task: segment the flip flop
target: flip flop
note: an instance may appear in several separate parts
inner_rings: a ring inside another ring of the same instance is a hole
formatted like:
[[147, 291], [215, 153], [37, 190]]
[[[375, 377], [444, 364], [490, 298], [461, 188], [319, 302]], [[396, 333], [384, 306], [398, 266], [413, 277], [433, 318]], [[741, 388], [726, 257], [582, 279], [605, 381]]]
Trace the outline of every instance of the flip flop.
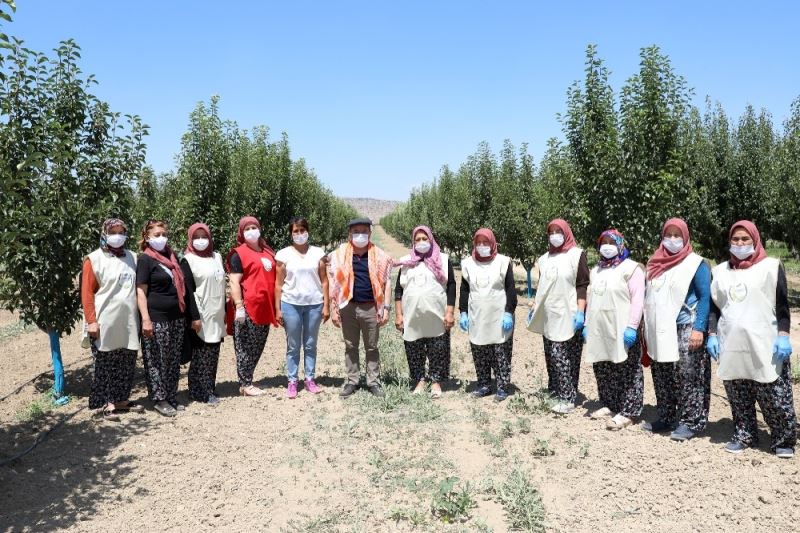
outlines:
[[140, 413], [144, 411], [144, 407], [142, 405], [132, 401], [130, 401], [124, 406], [119, 407], [115, 407], [115, 410], [121, 412], [131, 412]]

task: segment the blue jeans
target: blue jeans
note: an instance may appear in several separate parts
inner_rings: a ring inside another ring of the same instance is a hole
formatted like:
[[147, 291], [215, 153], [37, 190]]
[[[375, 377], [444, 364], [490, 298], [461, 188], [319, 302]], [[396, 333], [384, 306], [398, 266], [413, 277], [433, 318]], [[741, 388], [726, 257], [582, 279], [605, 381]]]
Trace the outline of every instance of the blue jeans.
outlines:
[[313, 379], [314, 377], [317, 349], [317, 339], [322, 317], [323, 304], [311, 305], [297, 305], [281, 302], [281, 308], [287, 339], [287, 376], [289, 381], [297, 381], [300, 361], [300, 350], [302, 345], [304, 353], [304, 373], [305, 379]]

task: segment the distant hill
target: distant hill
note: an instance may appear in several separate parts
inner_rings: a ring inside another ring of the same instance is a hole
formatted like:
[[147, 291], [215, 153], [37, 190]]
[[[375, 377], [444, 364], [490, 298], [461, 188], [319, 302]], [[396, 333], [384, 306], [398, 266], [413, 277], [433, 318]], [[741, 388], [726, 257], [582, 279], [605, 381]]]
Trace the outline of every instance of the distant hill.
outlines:
[[371, 218], [374, 224], [378, 224], [381, 218], [395, 209], [401, 202], [369, 198], [343, 198], [341, 199], [351, 206], [362, 215]]

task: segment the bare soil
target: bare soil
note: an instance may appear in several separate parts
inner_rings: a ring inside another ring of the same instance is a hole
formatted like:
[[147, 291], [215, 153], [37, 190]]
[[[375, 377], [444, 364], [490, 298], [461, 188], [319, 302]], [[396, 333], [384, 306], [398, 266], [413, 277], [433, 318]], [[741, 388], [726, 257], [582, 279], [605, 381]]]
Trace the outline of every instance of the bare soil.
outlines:
[[[550, 531], [794, 531], [800, 521], [800, 462], [775, 458], [768, 450], [769, 437], [762, 422], [761, 446], [734, 457], [721, 449], [732, 432], [731, 414], [721, 382], [714, 377], [711, 421], [704, 435], [682, 444], [633, 426], [615, 434], [585, 414], [597, 406], [595, 381], [590, 364], [583, 365], [581, 379], [582, 406], [566, 417], [552, 415], [541, 408], [546, 377], [541, 338], [522, 327], [528, 309], [522, 296], [516, 317], [513, 380], [518, 390], [505, 403], [474, 399], [468, 394], [475, 377], [466, 334], [454, 330], [452, 376], [440, 401], [408, 394], [404, 376], [408, 376], [402, 342], [390, 324], [382, 333], [382, 360], [388, 395], [381, 401], [362, 391], [344, 401], [337, 396], [344, 374], [341, 333], [329, 323], [321, 328], [317, 375], [326, 392], [315, 397], [303, 391], [296, 400], [285, 400], [284, 332], [273, 330], [255, 376], [269, 394], [259, 398], [239, 397], [231, 340], [224, 342], [217, 385], [223, 403], [215, 409], [186, 400], [186, 367], [179, 388], [187, 410], [170, 420], [152, 411], [126, 415], [117, 423], [101, 421], [86, 408], [92, 361], [75, 334], [62, 340], [71, 403], [31, 420], [25, 414], [53, 383], [47, 375], [0, 402], [0, 461], [28, 447], [40, 433], [68, 417], [33, 453], [0, 468], [0, 531], [244, 531], [508, 531], [516, 523], [500, 490], [513, 471], [523, 472], [540, 494], [546, 518], [537, 525]], [[49, 348], [46, 336], [35, 329], [0, 337], [0, 397], [49, 368]], [[447, 523], [432, 511], [440, 481], [458, 476], [458, 486], [476, 502]], [[656, 417], [650, 372], [646, 370], [645, 420]], [[406, 252], [378, 227], [375, 236], [396, 258]], [[140, 359], [134, 399], [147, 398]], [[0, 333], [15, 325], [17, 317], [0, 312]], [[800, 340], [795, 332], [793, 345], [800, 349]], [[517, 288], [524, 295], [522, 277]]]

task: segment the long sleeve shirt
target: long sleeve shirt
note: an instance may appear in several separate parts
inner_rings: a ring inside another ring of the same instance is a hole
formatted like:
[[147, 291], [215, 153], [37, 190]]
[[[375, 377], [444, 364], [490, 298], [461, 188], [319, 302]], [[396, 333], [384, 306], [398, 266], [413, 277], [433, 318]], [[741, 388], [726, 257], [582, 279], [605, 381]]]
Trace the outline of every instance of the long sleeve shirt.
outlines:
[[[513, 263], [509, 262], [508, 270], [507, 270], [504, 282], [504, 287], [506, 298], [505, 311], [513, 314], [517, 305], [517, 298], [515, 282], [513, 274]], [[470, 289], [468, 281], [462, 276], [461, 284], [460, 288], [459, 307], [460, 312], [468, 312], [468, 306]]]
[[628, 326], [634, 329], [638, 329], [643, 313], [645, 294], [645, 274], [642, 268], [636, 268], [630, 277], [627, 283], [630, 295], [631, 303], [629, 317]]
[[81, 278], [81, 300], [84, 311], [84, 315], [86, 324], [91, 324], [97, 322], [96, 313], [95, 300], [94, 296], [99, 289], [99, 284], [94, 274], [91, 262], [87, 257], [83, 262]]
[[677, 319], [677, 324], [683, 325], [692, 323], [692, 312], [694, 315], [693, 330], [703, 332], [707, 330], [708, 324], [708, 320], [711, 304], [710, 284], [711, 282], [711, 269], [707, 263], [703, 260], [700, 264], [692, 280], [684, 303]]

